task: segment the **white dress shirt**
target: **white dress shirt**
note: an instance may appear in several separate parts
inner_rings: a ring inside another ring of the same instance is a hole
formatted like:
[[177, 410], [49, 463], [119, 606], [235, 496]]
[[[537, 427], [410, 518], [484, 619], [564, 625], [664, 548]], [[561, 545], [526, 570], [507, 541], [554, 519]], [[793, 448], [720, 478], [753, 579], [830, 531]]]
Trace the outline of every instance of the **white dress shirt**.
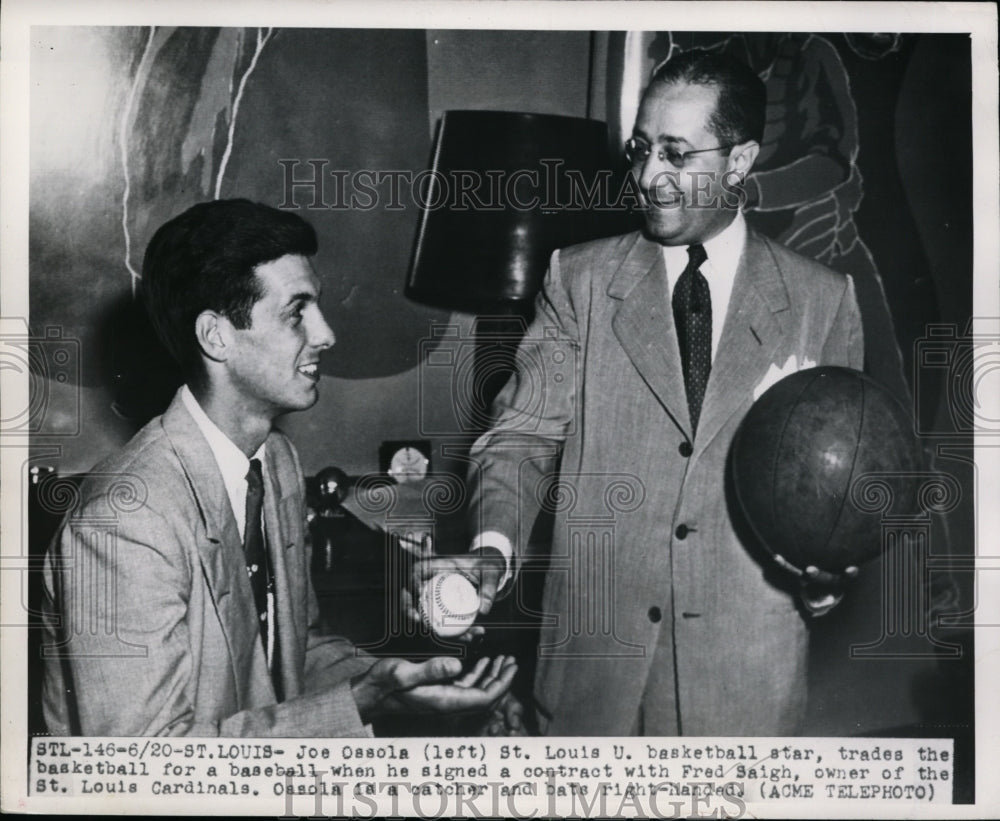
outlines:
[[[246, 478], [250, 468], [250, 461], [235, 443], [213, 423], [185, 384], [181, 390], [181, 399], [208, 443], [221, 473], [242, 543], [244, 538], [248, 484]], [[266, 651], [269, 667], [272, 661], [274, 642], [274, 629], [269, 629]], [[269, 626], [274, 626], [274, 594], [269, 590], [267, 600]], [[262, 443], [252, 457], [261, 461], [262, 471], [266, 476], [265, 444]], [[262, 533], [265, 527], [262, 510]]]
[[[703, 244], [708, 259], [699, 268], [709, 284], [712, 314], [711, 355], [714, 362], [740, 259], [743, 254], [747, 232], [745, 220], [741, 212], [737, 212], [735, 219], [720, 233]], [[671, 299], [677, 282], [689, 261], [687, 246], [662, 246]]]
[[[212, 422], [193, 395], [186, 384], [181, 390], [181, 398], [209, 445], [221, 473], [236, 521], [241, 540], [244, 538], [246, 511], [246, 502], [248, 486], [246, 478], [250, 467], [250, 461], [237, 446]], [[260, 459], [263, 470], [265, 465], [264, 456], [265, 446], [263, 443], [252, 458]]]

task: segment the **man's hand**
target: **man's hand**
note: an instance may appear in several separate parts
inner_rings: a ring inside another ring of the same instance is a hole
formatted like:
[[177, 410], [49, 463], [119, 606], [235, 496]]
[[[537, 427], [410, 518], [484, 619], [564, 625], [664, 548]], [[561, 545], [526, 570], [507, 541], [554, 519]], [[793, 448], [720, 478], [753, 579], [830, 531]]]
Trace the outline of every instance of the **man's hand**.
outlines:
[[821, 570], [811, 565], [805, 569], [801, 582], [800, 596], [805, 606], [813, 616], [820, 616], [824, 615], [837, 605], [843, 597], [850, 582], [857, 578], [859, 571], [857, 566], [849, 566], [841, 573], [833, 573]]
[[857, 566], [848, 566], [843, 572], [839, 573], [822, 570], [812, 565], [807, 566], [803, 572], [776, 553], [773, 557], [779, 566], [799, 577], [800, 585], [800, 596], [805, 606], [813, 616], [822, 616], [838, 604], [844, 595], [848, 584], [858, 577], [859, 571]]
[[[479, 614], [484, 615], [490, 612], [496, 597], [497, 589], [506, 570], [506, 559], [500, 551], [494, 548], [484, 547], [466, 554], [442, 556], [426, 558], [415, 564], [408, 588], [404, 588], [401, 594], [403, 610], [411, 620], [419, 622], [421, 618], [418, 607], [420, 591], [425, 582], [440, 572], [457, 572], [467, 577], [478, 589], [480, 600]], [[466, 641], [484, 633], [484, 627], [475, 625], [458, 639]]]
[[801, 570], [781, 556], [775, 553], [774, 560], [781, 567], [799, 578], [799, 596], [809, 612], [815, 616], [824, 616], [840, 603], [849, 584], [858, 577], [858, 568], [854, 565], [847, 567], [840, 574], [820, 569], [814, 565], [809, 565], [805, 570]]
[[352, 682], [352, 693], [362, 720], [368, 724], [374, 716], [385, 713], [457, 713], [486, 711], [492, 709], [509, 689], [517, 670], [514, 657], [499, 656], [494, 659], [482, 658], [467, 674], [461, 675], [462, 664], [457, 658], [436, 657], [419, 664], [396, 658], [378, 660], [367, 672]]
[[524, 722], [524, 710], [523, 706], [516, 696], [508, 692], [493, 709], [488, 717], [480, 733], [481, 735], [494, 736], [524, 736], [528, 735]]
[[859, 570], [857, 566], [850, 566], [840, 573], [836, 573], [822, 570], [814, 566], [810, 565], [805, 568], [803, 579], [808, 584], [820, 587], [841, 587], [858, 576]]

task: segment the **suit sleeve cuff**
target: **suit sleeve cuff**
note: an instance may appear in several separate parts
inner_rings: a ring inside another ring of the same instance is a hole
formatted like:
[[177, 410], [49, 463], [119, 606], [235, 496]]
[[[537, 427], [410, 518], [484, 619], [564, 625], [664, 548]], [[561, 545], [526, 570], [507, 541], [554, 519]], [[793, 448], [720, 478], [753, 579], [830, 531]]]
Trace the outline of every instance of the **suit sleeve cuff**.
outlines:
[[470, 548], [470, 552], [489, 547], [499, 550], [504, 557], [505, 563], [505, 570], [498, 586], [498, 591], [504, 590], [513, 577], [512, 565], [513, 547], [511, 541], [504, 535], [497, 531], [485, 531], [475, 537]]
[[346, 681], [319, 696], [316, 713], [309, 720], [317, 728], [321, 727], [334, 737], [373, 737], [374, 733], [370, 724], [366, 724], [360, 716], [351, 691], [350, 682]]

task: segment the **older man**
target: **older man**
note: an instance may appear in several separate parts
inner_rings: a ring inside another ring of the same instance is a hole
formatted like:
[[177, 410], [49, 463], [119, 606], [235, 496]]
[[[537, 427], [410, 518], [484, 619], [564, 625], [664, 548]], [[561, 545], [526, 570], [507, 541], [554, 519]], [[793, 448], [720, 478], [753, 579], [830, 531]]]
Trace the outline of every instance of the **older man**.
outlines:
[[[736, 532], [727, 503], [724, 466], [735, 430], [770, 378], [816, 363], [862, 367], [862, 328], [851, 280], [749, 230], [739, 209], [740, 185], [757, 158], [764, 123], [765, 91], [758, 77], [747, 66], [695, 49], [660, 66], [644, 94], [626, 153], [643, 200], [644, 230], [555, 252], [519, 361], [542, 370], [516, 373], [496, 400], [496, 423], [472, 448], [473, 550], [451, 563], [480, 574], [485, 611], [497, 589], [508, 590], [539, 508], [550, 502], [555, 521], [542, 607], [543, 619], [534, 692], [540, 730], [554, 735], [780, 735], [794, 733], [805, 710], [807, 646], [806, 612], [822, 612], [836, 601], [838, 577], [821, 576], [802, 588], [789, 572], [755, 556]], [[565, 492], [545, 494], [546, 485], [557, 472]]]

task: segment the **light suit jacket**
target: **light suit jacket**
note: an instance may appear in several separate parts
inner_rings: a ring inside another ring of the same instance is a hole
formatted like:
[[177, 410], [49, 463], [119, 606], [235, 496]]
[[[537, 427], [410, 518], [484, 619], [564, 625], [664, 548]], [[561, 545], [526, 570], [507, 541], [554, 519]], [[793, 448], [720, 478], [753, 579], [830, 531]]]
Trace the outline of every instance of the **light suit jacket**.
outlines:
[[532, 325], [518, 353], [519, 370], [497, 398], [495, 427], [471, 451], [473, 532], [499, 530], [522, 552], [539, 509], [554, 511], [555, 524], [544, 590], [535, 692], [541, 729], [555, 735], [780, 735], [794, 733], [805, 709], [807, 632], [791, 580], [742, 544], [731, 522], [724, 482], [726, 458], [736, 429], [758, 393], [782, 375], [816, 363], [862, 367], [862, 328], [851, 280], [750, 231], [740, 264], [705, 396], [697, 435], [693, 440], [666, 276], [660, 247], [636, 233], [580, 245], [554, 253]]
[[276, 584], [276, 619], [284, 702], [277, 703], [257, 624], [257, 616], [236, 521], [213, 453], [178, 395], [164, 415], [151, 421], [120, 452], [97, 466], [83, 483], [79, 497], [50, 548], [44, 568], [44, 714], [49, 731], [58, 735], [327, 736], [371, 734], [361, 721], [350, 692], [350, 678], [366, 670], [373, 660], [357, 657], [348, 641], [318, 633], [318, 612], [305, 537], [303, 480], [295, 450], [283, 434], [273, 431], [266, 442], [265, 525]]

